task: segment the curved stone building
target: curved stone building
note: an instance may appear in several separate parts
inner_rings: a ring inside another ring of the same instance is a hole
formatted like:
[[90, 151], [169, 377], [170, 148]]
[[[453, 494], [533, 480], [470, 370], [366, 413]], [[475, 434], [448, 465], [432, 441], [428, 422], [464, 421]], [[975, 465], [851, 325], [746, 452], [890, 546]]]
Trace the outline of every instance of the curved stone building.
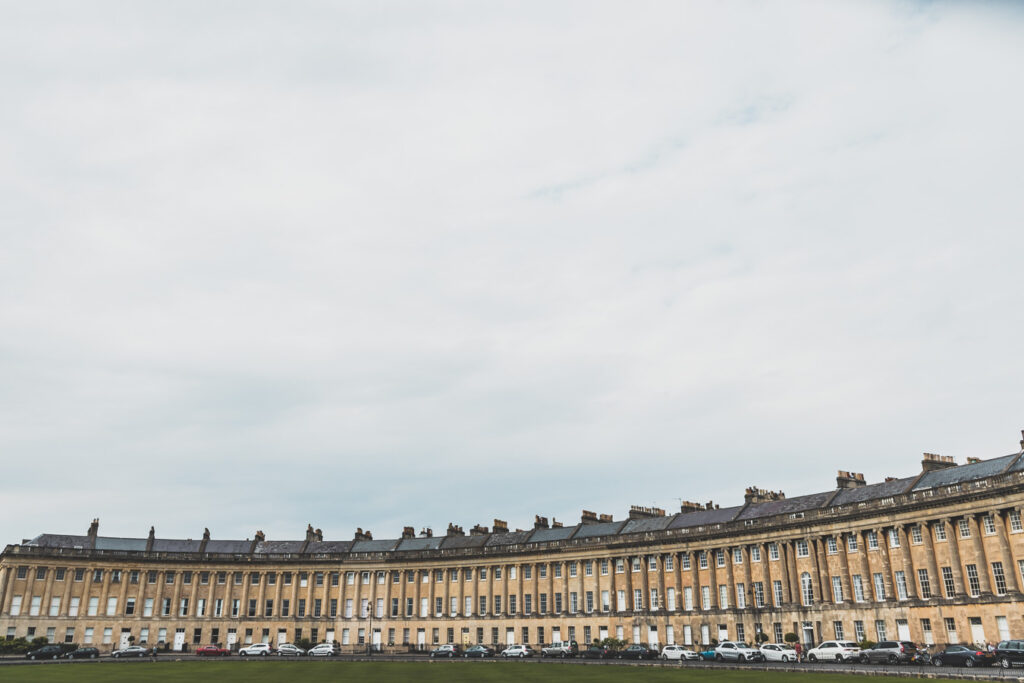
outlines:
[[338, 640], [344, 651], [364, 649], [403, 650], [443, 643], [530, 644], [615, 637], [642, 643], [701, 645], [715, 639], [751, 640], [762, 630], [774, 642], [793, 631], [807, 644], [833, 638], [866, 639], [904, 638], [926, 643], [983, 642], [1023, 636], [1021, 587], [1024, 570], [1024, 458], [1021, 452], [957, 466], [949, 457], [925, 454], [919, 474], [868, 485], [861, 474], [840, 471], [835, 489], [796, 497], [750, 487], [741, 506], [684, 503], [679, 513], [635, 506], [624, 520], [584, 511], [580, 523], [569, 527], [538, 516], [531, 530], [509, 530], [503, 521], [465, 531], [451, 524], [444, 536], [407, 527], [400, 538], [381, 540], [359, 529], [351, 541], [324, 541], [320, 531], [309, 528], [303, 540], [268, 541], [260, 531], [249, 540], [173, 539], [104, 537], [96, 519], [85, 536], [44, 534], [5, 549], [0, 558], [0, 635], [116, 647], [129, 641], [191, 649], [195, 644]]

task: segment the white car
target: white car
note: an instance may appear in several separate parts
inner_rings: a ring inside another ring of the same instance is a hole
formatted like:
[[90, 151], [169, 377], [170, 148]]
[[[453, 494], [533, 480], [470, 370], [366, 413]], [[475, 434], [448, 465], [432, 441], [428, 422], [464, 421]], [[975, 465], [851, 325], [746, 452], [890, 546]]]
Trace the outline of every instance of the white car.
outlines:
[[825, 641], [818, 646], [807, 651], [807, 659], [812, 662], [820, 661], [834, 661], [838, 662], [849, 661], [857, 661], [860, 656], [861, 650], [857, 643], [850, 641]]
[[799, 658], [794, 648], [787, 644], [773, 643], [766, 643], [760, 647], [760, 651], [764, 656], [766, 661], [797, 662]]
[[700, 656], [695, 652], [680, 645], [666, 645], [662, 650], [660, 656], [661, 660], [678, 660], [682, 661], [691, 660], [699, 660]]
[[760, 651], [743, 642], [723, 641], [715, 649], [715, 657], [716, 661], [757, 661], [763, 658]]
[[512, 645], [501, 652], [501, 657], [517, 657], [521, 658], [534, 656], [534, 651], [529, 646], [523, 645]]
[[335, 641], [318, 644], [305, 653], [309, 656], [335, 656], [340, 654], [340, 645]]
[[255, 643], [240, 649], [239, 652], [239, 656], [268, 656], [271, 652], [270, 644], [265, 643]]

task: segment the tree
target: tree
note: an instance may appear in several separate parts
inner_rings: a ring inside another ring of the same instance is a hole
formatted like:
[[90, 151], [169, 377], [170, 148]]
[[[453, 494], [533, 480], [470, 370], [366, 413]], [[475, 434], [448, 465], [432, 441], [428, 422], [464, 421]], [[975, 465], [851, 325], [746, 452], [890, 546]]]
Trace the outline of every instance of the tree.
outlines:
[[787, 643], [795, 643], [799, 641], [798, 635], [792, 632], [787, 632], [784, 636], [784, 641]]
[[761, 631], [756, 634], [755, 639], [755, 643], [763, 643], [769, 641], [769, 636], [765, 632]]

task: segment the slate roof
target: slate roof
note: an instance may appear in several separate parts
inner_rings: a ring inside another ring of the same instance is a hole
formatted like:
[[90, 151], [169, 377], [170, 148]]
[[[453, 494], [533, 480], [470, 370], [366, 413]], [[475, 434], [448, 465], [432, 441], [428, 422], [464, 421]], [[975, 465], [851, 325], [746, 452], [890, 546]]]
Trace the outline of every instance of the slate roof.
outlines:
[[235, 554], [242, 553], [248, 553], [253, 542], [249, 540], [215, 540], [211, 539], [206, 546], [206, 552], [211, 553]]
[[51, 534], [41, 534], [24, 545], [43, 547], [70, 548], [79, 547], [86, 549], [92, 549], [92, 543], [89, 536]]
[[598, 523], [582, 524], [579, 528], [574, 536], [575, 539], [600, 537], [600, 536], [617, 535], [625, 524], [625, 520], [620, 521], [606, 522]]
[[383, 539], [379, 540], [366, 540], [353, 542], [351, 552], [383, 552], [393, 550], [397, 544], [399, 539]]
[[661, 517], [640, 518], [628, 520], [619, 533], [622, 535], [636, 533], [662, 530], [667, 528], [669, 524], [673, 521], [674, 516], [659, 516]]
[[989, 477], [1002, 473], [1020, 454], [1013, 454], [972, 464], [938, 470], [925, 474], [914, 488], [915, 491], [923, 489], [962, 483], [968, 481]]
[[513, 544], [525, 543], [533, 532], [529, 530], [526, 531], [492, 534], [488, 540], [486, 546], [514, 545]]
[[[194, 552], [198, 552], [200, 547], [200, 541], [196, 540], [166, 539], [154, 539], [152, 550], [154, 552], [178, 552], [183, 553]], [[143, 541], [142, 549], [145, 550], [146, 541]]]
[[742, 508], [738, 506], [718, 509], [708, 509], [688, 512], [677, 514], [669, 526], [670, 529], [684, 528], [723, 523], [732, 521], [736, 515]]
[[833, 500], [831, 504], [836, 506], [862, 502], [898, 495], [906, 491], [916, 477], [908, 477], [861, 487], [841, 490]]
[[566, 540], [572, 537], [577, 527], [557, 527], [546, 529], [536, 529], [529, 539], [528, 543], [533, 543], [555, 541]]
[[311, 541], [307, 548], [307, 552], [312, 554], [335, 553], [341, 553], [350, 552], [354, 541]]
[[145, 551], [149, 539], [128, 538], [96, 537], [95, 549], [100, 550], [131, 551]]
[[737, 516], [736, 520], [744, 520], [784, 514], [791, 514], [821, 508], [837, 492], [833, 490], [798, 497], [752, 504]]
[[441, 544], [445, 537], [423, 537], [419, 538], [402, 539], [398, 544], [396, 551], [402, 551], [433, 550], [440, 548]]
[[256, 544], [255, 554], [278, 554], [301, 553], [305, 541], [263, 541]]
[[445, 537], [444, 541], [442, 545], [442, 549], [446, 549], [483, 547], [489, 539], [489, 535], [478, 534], [480, 535], [456, 536]]

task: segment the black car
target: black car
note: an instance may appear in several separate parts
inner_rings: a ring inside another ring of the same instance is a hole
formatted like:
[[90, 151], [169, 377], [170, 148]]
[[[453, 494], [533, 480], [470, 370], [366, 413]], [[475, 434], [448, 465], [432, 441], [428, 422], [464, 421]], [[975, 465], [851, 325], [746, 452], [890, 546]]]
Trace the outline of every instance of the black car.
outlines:
[[482, 658], [493, 657], [495, 653], [494, 649], [483, 645], [474, 645], [465, 651], [462, 656], [466, 658]]
[[642, 645], [634, 644], [618, 652], [617, 657], [621, 659], [655, 659], [658, 657], [658, 653]]
[[63, 656], [68, 659], [80, 659], [84, 658], [89, 659], [94, 659], [99, 657], [99, 650], [94, 647], [82, 647], [68, 652]]
[[457, 645], [451, 644], [443, 645], [431, 651], [429, 655], [432, 658], [437, 658], [441, 657], [446, 658], [453, 658], [459, 655], [459, 649]]
[[28, 651], [26, 654], [26, 658], [31, 660], [46, 659], [57, 659], [62, 655], [63, 649], [60, 645], [52, 644], [48, 644], [36, 649]]
[[580, 652], [579, 656], [583, 658], [602, 659], [606, 659], [615, 656], [615, 652], [606, 647], [595, 645], [593, 645], [588, 648]]
[[963, 666], [967, 667], [982, 666], [990, 666], [996, 662], [996, 653], [960, 645], [951, 645], [933, 655], [931, 660], [933, 665], [938, 667], [945, 666]]
[[859, 660], [863, 663], [886, 663], [891, 664], [910, 663], [918, 652], [917, 645], [909, 641], [880, 641], [874, 647], [864, 650], [860, 653]]
[[995, 651], [996, 659], [1002, 668], [1010, 668], [1017, 664], [1024, 663], [1024, 641], [1020, 640], [999, 641]]

